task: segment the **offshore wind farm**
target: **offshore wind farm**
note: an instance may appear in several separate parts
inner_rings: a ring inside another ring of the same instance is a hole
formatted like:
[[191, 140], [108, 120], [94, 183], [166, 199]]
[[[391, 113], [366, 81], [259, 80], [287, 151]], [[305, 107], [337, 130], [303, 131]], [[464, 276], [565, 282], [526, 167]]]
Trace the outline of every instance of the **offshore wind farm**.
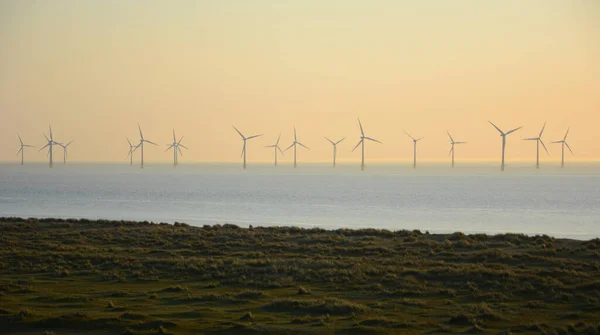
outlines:
[[[138, 122], [138, 128], [140, 136], [139, 144], [133, 145], [127, 136], [125, 138], [129, 146], [127, 157], [129, 161], [129, 165], [133, 165], [134, 152], [140, 149], [140, 168], [144, 169], [144, 143], [158, 145], [151, 141], [144, 139], [141, 127]], [[73, 141], [64, 144], [54, 141], [50, 125], [49, 130], [50, 138], [43, 134], [48, 143], [40, 149], [40, 151], [48, 147], [49, 167], [53, 168], [53, 146], [57, 145], [63, 148], [63, 163], [67, 164], [68, 148]], [[349, 152], [353, 152], [361, 145], [361, 158], [360, 169], [364, 171], [365, 165], [365, 140], [381, 144], [383, 143], [373, 138], [365, 136], [361, 121], [358, 119], [359, 128], [361, 133], [359, 142]], [[167, 144], [166, 152], [172, 149], [173, 153], [173, 166], [176, 167], [179, 163], [179, 156], [184, 156], [180, 148], [189, 149], [181, 143], [183, 136], [177, 141], [174, 128], [172, 131], [173, 138], [172, 143]], [[505, 133], [500, 128], [490, 121], [488, 121], [500, 134], [502, 139], [501, 152], [500, 171], [504, 171], [505, 167], [505, 158], [506, 136], [522, 128], [522, 126], [511, 130]], [[541, 138], [546, 127], [545, 122], [538, 136], [533, 138], [525, 138], [522, 140], [531, 141], [536, 141], [536, 161], [535, 168], [540, 169], [539, 146], [541, 144], [546, 153], [551, 155]], [[234, 129], [243, 140], [243, 144], [241, 152], [242, 164], [242, 168], [246, 170], [247, 164], [247, 141], [253, 139], [263, 136], [262, 134], [245, 137], [240, 130], [233, 126]], [[294, 149], [293, 164], [295, 169], [297, 166], [297, 144], [306, 149], [310, 149], [297, 140], [296, 127], [294, 127], [294, 135], [292, 144], [284, 150], [287, 151], [292, 148]], [[451, 167], [455, 168], [455, 145], [466, 144], [467, 142], [454, 141], [450, 133], [446, 130], [451, 146], [448, 156], [451, 156]], [[280, 132], [274, 145], [266, 145], [265, 148], [273, 148], [274, 152], [274, 166], [278, 166], [278, 153], [284, 155], [284, 151], [279, 147], [279, 142], [281, 138]], [[413, 142], [413, 161], [412, 168], [417, 169], [417, 143], [425, 137], [416, 138], [405, 131], [404, 132]], [[569, 126], [562, 141], [554, 141], [550, 143], [558, 143], [562, 144], [561, 156], [561, 167], [564, 167], [564, 149], [565, 145], [574, 156], [574, 154], [572, 150], [566, 141], [570, 128]], [[333, 147], [333, 167], [336, 167], [336, 162], [338, 145], [347, 138], [345, 137], [335, 142], [325, 136], [324, 137]], [[33, 146], [24, 144], [19, 134], [16, 135], [19, 141], [20, 148], [17, 153], [21, 159], [21, 165], [24, 165], [24, 148]]]

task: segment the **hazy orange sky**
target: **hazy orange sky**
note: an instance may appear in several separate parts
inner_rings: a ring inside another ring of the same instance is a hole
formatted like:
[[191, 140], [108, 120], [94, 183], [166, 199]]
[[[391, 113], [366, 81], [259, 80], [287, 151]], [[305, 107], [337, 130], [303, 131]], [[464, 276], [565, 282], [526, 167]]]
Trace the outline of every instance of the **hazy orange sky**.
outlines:
[[[0, 0], [0, 161], [18, 161], [18, 132], [29, 145], [44, 146], [43, 134], [51, 122], [56, 141], [74, 141], [69, 152], [72, 161], [127, 161], [127, 137], [137, 139], [137, 121], [142, 125], [145, 137], [160, 144], [161, 148], [146, 148], [146, 161], [172, 161], [172, 155], [164, 152], [174, 127], [190, 149], [180, 161], [238, 161], [242, 143], [232, 124], [248, 135], [265, 133], [261, 138], [249, 142], [248, 161], [271, 161], [272, 151], [263, 147], [273, 143], [281, 131], [283, 148], [291, 143], [295, 124], [301, 141], [313, 150], [299, 152], [300, 161], [329, 161], [332, 147], [323, 137], [349, 137], [338, 149], [338, 161], [359, 161], [360, 152], [348, 152], [360, 138], [356, 118], [361, 117], [367, 135], [384, 143], [367, 145], [367, 161], [411, 160], [412, 144], [402, 130], [425, 138], [419, 145], [419, 156], [424, 160], [446, 160], [449, 148], [446, 129], [458, 140], [470, 142], [457, 150], [457, 160], [498, 160], [501, 138], [487, 122], [488, 118], [507, 130], [522, 125], [523, 129], [508, 138], [507, 160], [534, 160], [535, 144], [520, 139], [535, 136], [546, 120], [545, 142], [561, 139], [570, 124], [569, 142], [579, 159], [600, 159], [600, 0], [408, 1], [308, 0], [152, 1], [64, 1]], [[46, 160], [45, 153], [29, 150], [26, 158], [37, 161]], [[559, 145], [549, 145], [552, 156], [541, 159], [559, 160]], [[292, 154], [281, 158], [289, 163]]]

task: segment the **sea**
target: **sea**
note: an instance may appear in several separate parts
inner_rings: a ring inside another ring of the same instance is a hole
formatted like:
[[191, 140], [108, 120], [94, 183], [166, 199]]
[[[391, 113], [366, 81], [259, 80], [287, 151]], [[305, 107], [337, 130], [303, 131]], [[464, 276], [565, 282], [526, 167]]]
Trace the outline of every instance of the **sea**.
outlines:
[[57, 164], [51, 169], [40, 163], [21, 165], [0, 163], [0, 216], [105, 219], [162, 222], [182, 222], [197, 226], [231, 223], [242, 227], [255, 226], [282, 226], [317, 227], [328, 229], [349, 228], [353, 229], [368, 228], [395, 230], [416, 230], [443, 233], [455, 232], [496, 234], [501, 233], [544, 234], [562, 238], [588, 239], [600, 237], [600, 163], [570, 163], [564, 169], [549, 163], [538, 170], [528, 163], [510, 165], [501, 173], [497, 164], [479, 164], [461, 165], [451, 169], [448, 164], [428, 163], [414, 170], [410, 164], [372, 164], [362, 172], [357, 164], [340, 164], [334, 169], [330, 164], [302, 164], [296, 169], [288, 165], [251, 164], [244, 171], [239, 164], [221, 163], [181, 164], [175, 168], [169, 164], [149, 163], [142, 170], [138, 165], [77, 163]]

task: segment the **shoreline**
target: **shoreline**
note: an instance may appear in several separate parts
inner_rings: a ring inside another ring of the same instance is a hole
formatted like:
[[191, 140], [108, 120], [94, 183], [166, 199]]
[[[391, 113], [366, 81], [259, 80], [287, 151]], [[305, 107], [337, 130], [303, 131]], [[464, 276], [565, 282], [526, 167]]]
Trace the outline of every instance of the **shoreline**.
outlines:
[[[0, 224], [5, 221], [22, 222], [43, 222], [66, 223], [102, 223], [107, 224], [130, 225], [142, 224], [147, 225], [173, 225], [178, 224], [198, 228], [217, 226], [234, 226], [241, 229], [247, 229], [251, 227], [255, 229], [286, 229], [290, 228], [295, 229], [309, 230], [313, 229], [317, 230], [337, 232], [338, 231], [380, 231], [389, 233], [404, 232], [417, 232], [421, 234], [446, 236], [456, 234], [462, 234], [468, 236], [478, 236], [491, 237], [501, 235], [508, 235], [521, 236], [530, 238], [541, 237], [546, 237], [556, 239], [579, 241], [590, 241], [600, 239], [600, 237], [595, 237], [583, 238], [589, 234], [585, 233], [565, 236], [562, 232], [557, 236], [554, 234], [549, 234], [499, 231], [495, 233], [491, 233], [486, 231], [467, 231], [463, 230], [459, 231], [439, 230], [423, 228], [421, 229], [403, 229], [393, 230], [382, 228], [372, 228], [365, 226], [335, 226], [302, 224], [290, 225], [254, 225], [249, 223], [247, 226], [233, 223], [221, 223], [214, 220], [207, 219], [202, 221], [211, 222], [216, 222], [209, 224], [198, 224], [169, 220], [168, 222], [162, 221], [134, 220], [95, 219], [72, 217], [62, 217], [58, 216], [50, 217], [36, 216], [30, 217], [10, 216], [0, 217]], [[580, 235], [582, 238], [576, 238]]]

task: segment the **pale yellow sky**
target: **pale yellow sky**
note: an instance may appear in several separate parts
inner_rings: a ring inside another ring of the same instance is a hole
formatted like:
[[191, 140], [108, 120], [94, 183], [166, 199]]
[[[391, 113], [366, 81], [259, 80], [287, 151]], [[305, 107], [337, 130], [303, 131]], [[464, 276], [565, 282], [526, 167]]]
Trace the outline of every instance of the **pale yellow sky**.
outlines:
[[[283, 148], [291, 143], [295, 124], [301, 141], [313, 150], [299, 152], [300, 161], [329, 161], [332, 147], [323, 137], [348, 137], [338, 150], [338, 161], [359, 161], [359, 152], [349, 153], [360, 137], [356, 118], [361, 117], [367, 135], [384, 143], [367, 145], [367, 161], [411, 160], [412, 144], [402, 130], [425, 138], [419, 145], [419, 157], [425, 160], [446, 160], [449, 148], [446, 129], [458, 140], [470, 142], [457, 150], [457, 160], [498, 160], [501, 140], [488, 119], [507, 129], [523, 125], [523, 129], [508, 138], [507, 160], [533, 160], [536, 145], [520, 138], [535, 136], [546, 120], [545, 142], [561, 139], [570, 124], [569, 141], [579, 159], [600, 159], [600, 2], [595, 0], [411, 1], [306, 0], [154, 1], [66, 1], [0, 0], [0, 161], [17, 161], [17, 131], [29, 145], [44, 146], [43, 134], [51, 122], [56, 140], [74, 141], [69, 152], [72, 161], [127, 161], [127, 137], [137, 139], [138, 120], [147, 138], [161, 144], [161, 148], [146, 148], [147, 161], [172, 161], [172, 155], [164, 152], [174, 127], [190, 149], [180, 161], [238, 161], [242, 143], [232, 124], [248, 135], [264, 132], [265, 136], [249, 142], [248, 161], [271, 161], [273, 152], [266, 148], [281, 131]], [[558, 160], [560, 155], [559, 145], [549, 145], [552, 156], [543, 160]], [[29, 150], [28, 159], [46, 161], [45, 153]], [[281, 158], [288, 163], [292, 154]]]

